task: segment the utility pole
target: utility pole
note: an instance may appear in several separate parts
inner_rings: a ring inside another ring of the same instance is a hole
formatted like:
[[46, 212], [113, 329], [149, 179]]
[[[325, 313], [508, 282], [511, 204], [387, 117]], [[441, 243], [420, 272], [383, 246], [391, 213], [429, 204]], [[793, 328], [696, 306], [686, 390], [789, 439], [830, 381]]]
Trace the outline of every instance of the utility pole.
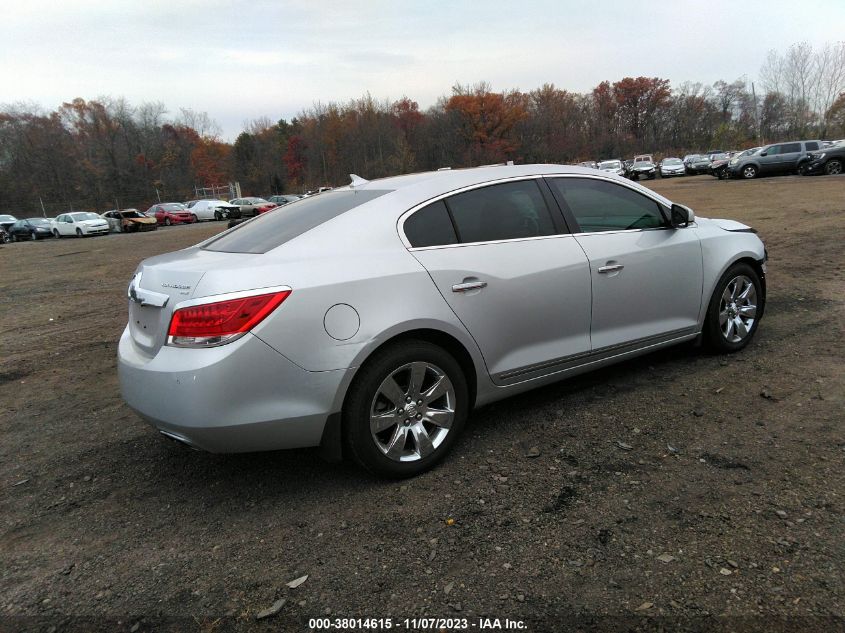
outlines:
[[42, 215], [45, 219], [46, 217], [46, 212], [42, 198], [39, 195], [39, 199], [40, 205], [42, 209]]

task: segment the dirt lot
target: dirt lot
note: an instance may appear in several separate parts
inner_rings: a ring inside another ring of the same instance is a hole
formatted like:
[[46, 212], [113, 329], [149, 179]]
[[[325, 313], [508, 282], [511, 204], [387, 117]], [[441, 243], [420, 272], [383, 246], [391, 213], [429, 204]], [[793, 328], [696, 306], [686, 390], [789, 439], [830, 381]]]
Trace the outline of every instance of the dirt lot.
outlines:
[[[479, 630], [479, 616], [520, 619], [530, 631], [683, 629], [838, 630], [845, 628], [845, 311], [845, 177], [782, 178], [726, 183], [704, 176], [648, 184], [703, 216], [736, 218], [758, 228], [770, 251], [768, 308], [754, 343], [741, 354], [715, 357], [690, 348], [674, 348], [477, 410], [451, 457], [432, 473], [401, 483], [374, 480], [350, 465], [324, 464], [313, 450], [224, 457], [189, 451], [164, 440], [123, 405], [118, 392], [114, 354], [126, 313], [125, 287], [137, 263], [145, 257], [187, 246], [221, 229], [221, 223], [169, 228], [148, 234], [16, 244], [0, 247], [0, 402], [0, 630], [307, 630], [309, 617], [392, 617], [396, 629], [412, 616], [466, 618], [469, 630]], [[279, 614], [257, 623], [254, 615], [285, 597]], [[540, 457], [527, 458], [525, 446], [539, 446]], [[285, 584], [307, 574], [307, 581], [293, 589]]]

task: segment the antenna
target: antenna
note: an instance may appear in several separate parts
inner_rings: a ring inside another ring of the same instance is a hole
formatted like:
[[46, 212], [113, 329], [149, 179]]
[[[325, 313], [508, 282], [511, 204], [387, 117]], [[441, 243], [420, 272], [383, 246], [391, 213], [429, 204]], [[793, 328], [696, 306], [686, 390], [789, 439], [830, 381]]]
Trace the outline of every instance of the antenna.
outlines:
[[354, 188], [361, 186], [371, 182], [355, 174], [349, 174], [351, 180], [350, 187]]

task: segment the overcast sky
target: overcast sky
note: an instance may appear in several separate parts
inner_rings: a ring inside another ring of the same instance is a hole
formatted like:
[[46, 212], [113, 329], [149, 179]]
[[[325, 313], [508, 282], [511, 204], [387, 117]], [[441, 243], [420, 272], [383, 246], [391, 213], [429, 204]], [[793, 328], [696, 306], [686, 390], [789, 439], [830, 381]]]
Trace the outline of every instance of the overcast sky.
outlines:
[[264, 116], [289, 119], [315, 101], [347, 101], [369, 91], [374, 97], [396, 99], [406, 95], [428, 108], [454, 84], [487, 81], [497, 90], [516, 88], [530, 90], [548, 82], [569, 90], [587, 91], [603, 80], [642, 75], [669, 78], [673, 86], [688, 80], [706, 83], [743, 77], [755, 81], [766, 53], [804, 39], [814, 45], [845, 39], [845, 0], [661, 0], [583, 0], [483, 2], [374, 0], [360, 3], [322, 1], [76, 0], [0, 0], [0, 58], [1, 102], [30, 101], [50, 110], [76, 97], [125, 96], [134, 106], [144, 101], [162, 101], [174, 117], [182, 107], [206, 112], [222, 126], [224, 138], [233, 139], [246, 121]]

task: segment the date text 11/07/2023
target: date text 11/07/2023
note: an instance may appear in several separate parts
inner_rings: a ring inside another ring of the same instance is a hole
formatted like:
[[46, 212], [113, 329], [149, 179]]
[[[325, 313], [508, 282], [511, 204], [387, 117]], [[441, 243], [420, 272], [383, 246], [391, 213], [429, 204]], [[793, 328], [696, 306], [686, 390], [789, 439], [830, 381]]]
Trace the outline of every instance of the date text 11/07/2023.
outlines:
[[462, 630], [503, 630], [526, 631], [528, 626], [520, 619], [482, 617], [473, 619], [465, 618], [438, 618], [434, 617], [406, 618], [311, 618], [308, 623], [308, 627], [313, 631], [324, 630], [378, 630], [401, 629], [413, 631], [428, 630], [438, 631], [443, 630], [451, 631]]

